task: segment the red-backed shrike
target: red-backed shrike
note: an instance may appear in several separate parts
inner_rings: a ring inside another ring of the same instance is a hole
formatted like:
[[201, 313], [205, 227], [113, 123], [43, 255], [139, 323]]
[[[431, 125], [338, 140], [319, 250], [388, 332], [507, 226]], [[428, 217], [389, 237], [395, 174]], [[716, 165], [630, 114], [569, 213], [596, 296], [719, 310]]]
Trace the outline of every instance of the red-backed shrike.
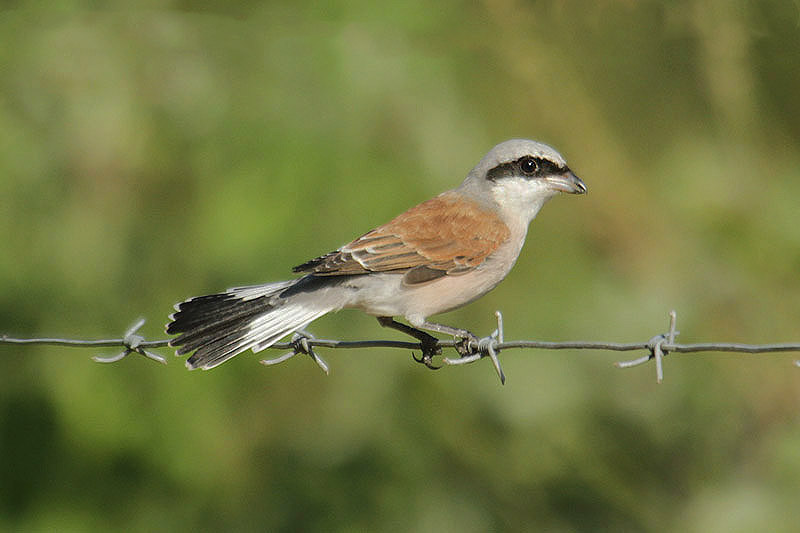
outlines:
[[[460, 186], [411, 208], [394, 219], [330, 253], [297, 266], [292, 271], [305, 274], [294, 280], [228, 289], [224, 293], [195, 297], [178, 304], [165, 331], [170, 334], [181, 334], [170, 342], [180, 356], [195, 351], [186, 363], [188, 368], [210, 369], [247, 350], [259, 352], [325, 314], [344, 308], [356, 308], [376, 317], [381, 325], [401, 330], [422, 341], [424, 362], [430, 366], [436, 340], [422, 330], [451, 335], [468, 343], [478, 339], [468, 331], [426, 321], [427, 317], [463, 306], [490, 291], [510, 272], [522, 248], [529, 224], [546, 201], [561, 192], [583, 194], [588, 188], [568, 167], [562, 156], [548, 145], [528, 140], [514, 139], [495, 146], [469, 173]], [[404, 317], [410, 326], [394, 321], [394, 316]]]

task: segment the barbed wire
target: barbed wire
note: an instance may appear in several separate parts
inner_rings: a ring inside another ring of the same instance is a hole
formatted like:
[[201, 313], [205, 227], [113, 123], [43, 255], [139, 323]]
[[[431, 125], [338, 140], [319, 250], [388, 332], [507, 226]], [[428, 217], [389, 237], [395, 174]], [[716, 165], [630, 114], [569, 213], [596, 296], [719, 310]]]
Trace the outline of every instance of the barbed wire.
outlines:
[[[616, 362], [614, 366], [624, 369], [655, 361], [657, 383], [663, 382], [663, 358], [670, 353], [725, 352], [750, 354], [800, 352], [800, 343], [747, 344], [724, 342], [715, 342], [684, 344], [675, 342], [677, 315], [674, 310], [669, 313], [669, 330], [665, 333], [656, 335], [645, 342], [620, 343], [596, 341], [534, 341], [530, 340], [504, 341], [503, 320], [500, 311], [495, 312], [497, 327], [491, 335], [468, 344], [469, 354], [455, 358], [443, 357], [442, 365], [455, 365], [470, 364], [487, 357], [491, 360], [501, 383], [505, 384], [505, 376], [498, 357], [501, 350], [518, 349], [634, 351], [645, 351], [645, 355], [635, 359]], [[159, 363], [166, 364], [167, 360], [149, 349], [168, 347], [170, 339], [148, 341], [136, 332], [146, 323], [143, 318], [138, 320], [127, 330], [122, 338], [93, 340], [50, 338], [13, 338], [6, 335], [0, 335], [0, 344], [27, 345], [32, 344], [87, 348], [92, 347], [123, 347], [122, 351], [110, 357], [96, 355], [91, 358], [98, 363], [112, 363], [120, 361], [132, 353], [136, 353]], [[297, 331], [288, 342], [272, 344], [269, 349], [290, 350], [281, 356], [259, 361], [265, 365], [275, 365], [301, 354], [308, 355], [326, 374], [330, 371], [328, 365], [313, 349], [317, 347], [340, 349], [387, 348], [422, 350], [421, 342], [382, 340], [348, 341], [316, 338], [306, 331]], [[455, 348], [463, 345], [463, 341], [438, 339], [436, 354], [441, 354], [441, 348]], [[794, 361], [794, 365], [800, 367], [800, 361]]]

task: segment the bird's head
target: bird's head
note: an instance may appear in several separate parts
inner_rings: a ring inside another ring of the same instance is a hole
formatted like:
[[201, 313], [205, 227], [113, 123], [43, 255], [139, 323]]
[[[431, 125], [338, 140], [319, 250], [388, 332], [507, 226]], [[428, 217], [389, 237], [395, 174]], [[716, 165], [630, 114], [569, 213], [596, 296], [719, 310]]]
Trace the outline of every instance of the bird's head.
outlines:
[[583, 194], [587, 192], [587, 186], [569, 168], [561, 154], [548, 145], [534, 141], [522, 139], [513, 139], [499, 144], [490, 150], [470, 172], [458, 190], [467, 196], [493, 209], [508, 222], [513, 221], [528, 224], [547, 200], [560, 193]]

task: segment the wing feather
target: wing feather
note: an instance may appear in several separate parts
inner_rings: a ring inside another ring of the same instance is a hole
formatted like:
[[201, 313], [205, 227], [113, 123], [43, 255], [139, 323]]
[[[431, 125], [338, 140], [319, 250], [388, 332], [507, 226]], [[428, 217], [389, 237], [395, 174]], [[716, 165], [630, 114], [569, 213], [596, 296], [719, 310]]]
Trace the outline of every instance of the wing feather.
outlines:
[[509, 237], [509, 229], [498, 216], [475, 203], [466, 199], [448, 191], [405, 212], [388, 223], [373, 230], [337, 250], [307, 262], [294, 268], [294, 272], [306, 272], [322, 276], [365, 274], [373, 272], [394, 272], [407, 274], [404, 281], [409, 284], [423, 283], [448, 275], [463, 274], [477, 267]]

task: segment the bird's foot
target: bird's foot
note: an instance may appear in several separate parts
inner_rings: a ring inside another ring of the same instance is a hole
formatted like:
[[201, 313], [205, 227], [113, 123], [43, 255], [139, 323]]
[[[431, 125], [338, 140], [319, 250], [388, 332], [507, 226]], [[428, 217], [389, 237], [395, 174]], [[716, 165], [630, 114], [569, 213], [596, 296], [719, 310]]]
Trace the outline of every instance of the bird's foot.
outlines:
[[390, 317], [381, 316], [376, 318], [381, 326], [392, 328], [407, 334], [420, 341], [420, 346], [422, 353], [419, 359], [412, 352], [412, 356], [414, 360], [434, 370], [441, 368], [441, 366], [437, 366], [433, 364], [433, 357], [442, 353], [439, 341], [437, 338], [421, 330], [396, 321]]
[[420, 336], [420, 344], [422, 352], [421, 356], [418, 359], [412, 352], [412, 357], [416, 362], [421, 363], [430, 369], [437, 370], [441, 368], [441, 365], [433, 365], [433, 357], [442, 353], [442, 351], [437, 338], [423, 333], [424, 337]]

